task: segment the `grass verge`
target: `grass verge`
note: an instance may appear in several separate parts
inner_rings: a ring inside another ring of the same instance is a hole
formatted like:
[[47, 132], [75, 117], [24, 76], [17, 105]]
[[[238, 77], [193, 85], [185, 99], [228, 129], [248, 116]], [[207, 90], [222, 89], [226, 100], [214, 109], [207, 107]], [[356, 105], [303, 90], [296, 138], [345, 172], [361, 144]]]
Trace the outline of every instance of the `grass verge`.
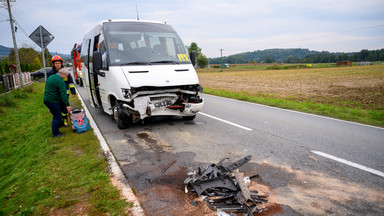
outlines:
[[[101, 152], [97, 138], [91, 131], [81, 134], [73, 133], [69, 127], [62, 129], [67, 135], [59, 139], [52, 138], [50, 127], [52, 116], [42, 102], [43, 98], [44, 83], [36, 83], [22, 89], [14, 91], [0, 97], [0, 138], [1, 142], [0, 149], [0, 215], [125, 215], [127, 209], [132, 205], [121, 199], [118, 189], [112, 186], [107, 169], [108, 164]], [[81, 104], [77, 97], [70, 99], [72, 107], [80, 108]]]
[[377, 110], [363, 109], [358, 107], [354, 108], [341, 106], [309, 102], [309, 101], [302, 102], [276, 98], [272, 95], [259, 96], [259, 97], [248, 95], [246, 91], [242, 94], [230, 92], [231, 91], [204, 88], [204, 93], [229, 98], [262, 104], [281, 108], [285, 109], [289, 109], [309, 113], [327, 116], [340, 119], [384, 127], [384, 110]]

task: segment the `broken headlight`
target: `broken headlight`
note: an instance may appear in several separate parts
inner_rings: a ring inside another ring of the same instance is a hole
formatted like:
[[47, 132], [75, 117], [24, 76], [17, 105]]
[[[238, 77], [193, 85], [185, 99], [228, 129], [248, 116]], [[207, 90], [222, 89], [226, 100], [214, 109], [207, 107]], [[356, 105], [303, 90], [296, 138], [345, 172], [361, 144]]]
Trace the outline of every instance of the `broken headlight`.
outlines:
[[186, 87], [187, 90], [191, 91], [200, 92], [202, 93], [203, 91], [203, 87], [201, 85], [197, 84], [195, 85], [191, 85]]
[[123, 97], [126, 99], [130, 100], [132, 98], [132, 94], [130, 90], [131, 89], [121, 89], [122, 91]]
[[198, 88], [198, 92], [203, 93], [203, 87], [200, 85], [198, 85], [197, 90]]

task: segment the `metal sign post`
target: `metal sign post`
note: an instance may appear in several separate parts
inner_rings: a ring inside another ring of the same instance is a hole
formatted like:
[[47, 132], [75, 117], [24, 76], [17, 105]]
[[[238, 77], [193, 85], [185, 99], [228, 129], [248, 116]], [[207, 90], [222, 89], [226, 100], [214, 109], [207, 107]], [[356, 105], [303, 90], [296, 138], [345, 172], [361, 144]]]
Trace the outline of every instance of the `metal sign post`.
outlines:
[[43, 67], [45, 80], [46, 82], [47, 76], [45, 66], [45, 49], [48, 44], [54, 39], [54, 36], [47, 31], [44, 27], [40, 25], [33, 33], [29, 36], [31, 40], [35, 42], [39, 47], [41, 47], [42, 51]]
[[39, 26], [40, 37], [42, 50], [42, 53], [43, 67], [45, 81], [47, 80], [47, 76], [45, 66], [46, 68], [45, 61], [45, 52], [44, 43], [42, 30], [42, 26]]

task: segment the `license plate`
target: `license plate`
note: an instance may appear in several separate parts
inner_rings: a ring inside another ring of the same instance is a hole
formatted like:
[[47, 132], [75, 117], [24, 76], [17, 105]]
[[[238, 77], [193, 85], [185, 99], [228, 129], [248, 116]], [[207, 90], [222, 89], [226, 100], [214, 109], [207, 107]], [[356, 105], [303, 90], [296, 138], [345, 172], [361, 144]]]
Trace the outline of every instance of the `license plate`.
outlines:
[[170, 100], [166, 100], [164, 101], [158, 102], [153, 105], [157, 108], [164, 107], [166, 107], [172, 105], [172, 101]]

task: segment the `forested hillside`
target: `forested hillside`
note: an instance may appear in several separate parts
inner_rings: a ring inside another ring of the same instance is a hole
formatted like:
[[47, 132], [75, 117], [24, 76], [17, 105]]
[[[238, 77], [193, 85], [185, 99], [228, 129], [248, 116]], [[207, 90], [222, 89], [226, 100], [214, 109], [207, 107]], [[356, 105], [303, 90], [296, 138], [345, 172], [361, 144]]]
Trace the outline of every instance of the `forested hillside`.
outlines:
[[10, 48], [0, 45], [0, 58], [8, 55], [10, 51]]
[[[251, 52], [246, 52], [223, 57], [223, 63], [235, 64], [256, 62], [257, 63], [271, 63], [275, 62], [290, 63], [321, 63], [343, 61], [384, 61], [384, 49], [378, 50], [363, 50], [359, 52], [353, 53], [345, 53], [341, 52], [333, 53], [325, 51], [320, 52], [307, 49], [295, 48], [297, 49], [275, 49], [259, 50]], [[210, 64], [220, 64], [220, 58], [210, 58]]]

